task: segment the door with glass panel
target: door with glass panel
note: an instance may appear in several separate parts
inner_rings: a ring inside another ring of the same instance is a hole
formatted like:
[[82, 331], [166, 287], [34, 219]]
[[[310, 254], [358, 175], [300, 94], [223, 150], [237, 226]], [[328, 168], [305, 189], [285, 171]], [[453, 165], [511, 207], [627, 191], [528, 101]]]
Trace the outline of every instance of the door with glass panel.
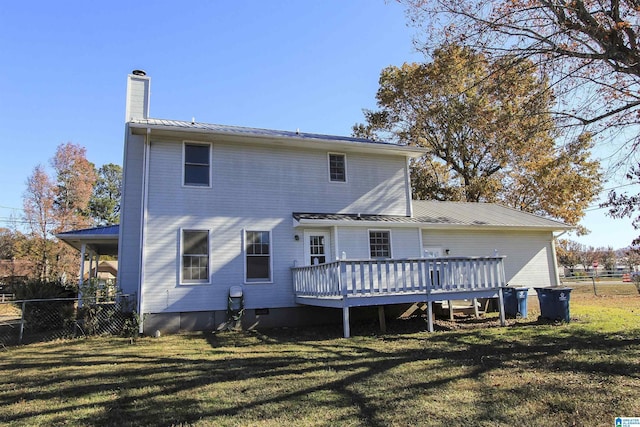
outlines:
[[305, 232], [305, 265], [316, 265], [331, 262], [330, 245], [330, 232], [317, 232]]

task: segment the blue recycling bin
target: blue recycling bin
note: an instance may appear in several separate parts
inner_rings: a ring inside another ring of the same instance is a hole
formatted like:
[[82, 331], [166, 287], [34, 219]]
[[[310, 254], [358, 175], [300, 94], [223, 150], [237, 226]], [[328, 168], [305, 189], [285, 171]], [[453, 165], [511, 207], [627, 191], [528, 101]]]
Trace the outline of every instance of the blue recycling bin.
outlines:
[[564, 287], [558, 288], [535, 288], [537, 293], [540, 305], [541, 317], [549, 320], [558, 321], [570, 322], [570, 295], [572, 288]]
[[505, 312], [505, 315], [512, 317], [516, 317], [527, 318], [528, 314], [528, 308], [527, 304], [528, 296], [528, 288], [524, 287], [503, 287], [503, 300]]

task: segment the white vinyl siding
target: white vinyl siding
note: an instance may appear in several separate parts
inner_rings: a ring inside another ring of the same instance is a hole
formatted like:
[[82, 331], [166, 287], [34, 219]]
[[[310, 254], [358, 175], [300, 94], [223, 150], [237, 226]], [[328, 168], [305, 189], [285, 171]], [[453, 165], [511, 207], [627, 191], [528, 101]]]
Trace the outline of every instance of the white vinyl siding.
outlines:
[[552, 232], [522, 231], [495, 231], [471, 230], [467, 231], [455, 230], [426, 230], [422, 231], [423, 247], [442, 247], [444, 252], [449, 249], [449, 256], [488, 256], [501, 255], [506, 256], [504, 263], [506, 280], [508, 284], [516, 286], [538, 287], [556, 285], [551, 246]]
[[123, 188], [128, 189], [122, 193], [118, 251], [118, 284], [124, 293], [133, 295], [139, 292], [138, 288], [141, 272], [141, 267], [140, 263], [141, 257], [142, 228], [141, 217], [143, 197], [144, 146], [144, 136], [130, 135], [125, 144], [125, 160], [123, 170]]
[[[205, 191], [200, 187], [183, 185], [183, 142], [178, 140], [152, 139], [150, 149], [147, 210], [146, 208], [144, 281], [142, 292], [146, 312], [164, 312], [226, 310], [229, 287], [245, 284], [244, 230], [269, 230], [271, 234], [270, 286], [245, 286], [245, 308], [295, 307], [292, 285], [291, 267], [296, 260], [302, 266], [304, 261], [304, 243], [302, 238], [296, 241], [292, 221], [292, 212], [372, 212], [387, 215], [403, 215], [407, 214], [405, 158], [348, 152], [348, 185], [336, 185], [327, 180], [327, 151], [277, 146], [264, 146], [221, 141], [211, 143], [211, 182], [215, 184]], [[210, 231], [210, 248], [209, 273], [211, 286], [180, 286], [181, 264], [179, 244], [181, 229]], [[357, 233], [358, 251], [347, 248], [347, 257], [369, 258], [368, 229], [360, 228]], [[394, 256], [419, 256], [420, 246], [416, 239], [410, 242], [409, 249], [391, 248]], [[120, 260], [124, 268], [139, 256], [140, 250], [127, 252], [131, 256]], [[392, 243], [404, 247], [403, 237]], [[392, 230], [393, 239], [401, 231]], [[139, 237], [130, 243], [139, 245]]]
[[[337, 240], [336, 249], [339, 258], [344, 253], [347, 259], [371, 259], [369, 228], [361, 227], [338, 227], [336, 231]], [[421, 253], [419, 236], [420, 230], [413, 228], [393, 228], [388, 230], [390, 234], [391, 255], [394, 259], [411, 258], [419, 258]]]

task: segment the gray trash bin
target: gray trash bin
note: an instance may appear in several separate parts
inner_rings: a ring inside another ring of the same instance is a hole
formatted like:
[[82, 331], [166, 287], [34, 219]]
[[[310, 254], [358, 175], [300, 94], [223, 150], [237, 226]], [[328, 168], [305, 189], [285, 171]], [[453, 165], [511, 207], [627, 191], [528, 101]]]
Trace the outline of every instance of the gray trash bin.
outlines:
[[503, 299], [505, 311], [505, 315], [515, 317], [527, 318], [528, 314], [528, 306], [527, 302], [528, 298], [528, 292], [529, 288], [523, 287], [503, 287]]

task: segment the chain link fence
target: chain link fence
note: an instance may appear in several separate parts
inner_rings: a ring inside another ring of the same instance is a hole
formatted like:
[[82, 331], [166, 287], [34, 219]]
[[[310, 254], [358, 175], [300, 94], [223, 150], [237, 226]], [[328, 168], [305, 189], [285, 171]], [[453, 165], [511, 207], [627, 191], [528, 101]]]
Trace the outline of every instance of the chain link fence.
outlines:
[[98, 335], [115, 335], [133, 337], [138, 333], [138, 319], [135, 310], [135, 298], [129, 295], [119, 295], [108, 300], [101, 298], [61, 298], [0, 301], [0, 345], [7, 346], [61, 339]]

